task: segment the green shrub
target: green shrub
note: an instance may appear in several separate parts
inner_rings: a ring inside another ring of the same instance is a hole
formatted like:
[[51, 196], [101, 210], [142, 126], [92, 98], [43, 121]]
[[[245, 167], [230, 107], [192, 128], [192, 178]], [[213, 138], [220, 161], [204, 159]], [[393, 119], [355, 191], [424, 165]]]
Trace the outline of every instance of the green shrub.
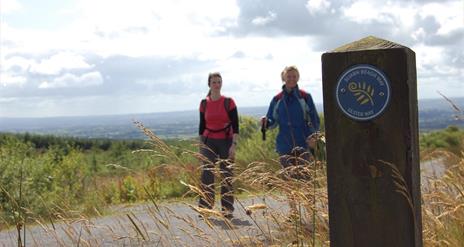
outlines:
[[464, 147], [464, 130], [460, 129], [455, 126], [450, 126], [443, 130], [428, 133], [424, 133], [420, 135], [420, 147], [422, 151], [425, 151], [437, 149], [443, 149], [451, 152], [459, 156], [462, 156], [462, 151]]
[[109, 182], [104, 184], [102, 184], [100, 185], [102, 196], [105, 203], [106, 204], [116, 204], [120, 202], [120, 194], [116, 182], [112, 181]]
[[136, 180], [131, 176], [126, 176], [123, 180], [122, 185], [120, 191], [120, 196], [121, 202], [133, 202], [137, 201], [138, 197], [137, 196], [137, 191]]

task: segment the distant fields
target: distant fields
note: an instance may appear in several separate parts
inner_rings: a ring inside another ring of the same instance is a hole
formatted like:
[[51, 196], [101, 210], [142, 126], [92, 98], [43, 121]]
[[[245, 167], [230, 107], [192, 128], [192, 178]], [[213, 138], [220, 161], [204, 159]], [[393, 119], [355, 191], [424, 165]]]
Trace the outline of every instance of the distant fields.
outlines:
[[[189, 138], [197, 135], [198, 127], [198, 111], [185, 111], [156, 113], [117, 115], [62, 117], [40, 118], [0, 118], [0, 132], [25, 133], [25, 132], [43, 134], [89, 138], [128, 139], [147, 139], [135, 126], [132, 122], [135, 120], [139, 121], [152, 130], [158, 136], [162, 138]], [[456, 120], [454, 116], [456, 114], [451, 105], [443, 99], [431, 99], [419, 101], [419, 126], [421, 132], [443, 129], [451, 125], [460, 126], [464, 126], [464, 120]], [[258, 117], [266, 114], [267, 107], [239, 107], [238, 108], [240, 115], [245, 116]], [[463, 109], [464, 107], [464, 98], [455, 98], [455, 104]], [[319, 104], [316, 106], [319, 112], [322, 113], [323, 106]]]

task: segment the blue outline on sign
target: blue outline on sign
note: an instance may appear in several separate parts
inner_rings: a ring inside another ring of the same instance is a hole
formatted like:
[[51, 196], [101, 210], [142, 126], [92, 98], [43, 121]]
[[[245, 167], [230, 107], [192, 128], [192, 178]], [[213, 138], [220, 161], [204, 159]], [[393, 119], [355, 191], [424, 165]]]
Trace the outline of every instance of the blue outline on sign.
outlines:
[[367, 64], [359, 64], [351, 67], [344, 72], [338, 79], [335, 94], [336, 99], [339, 107], [345, 115], [355, 120], [363, 121], [372, 120], [384, 112], [390, 101], [390, 82], [384, 73], [379, 69], [374, 66]]

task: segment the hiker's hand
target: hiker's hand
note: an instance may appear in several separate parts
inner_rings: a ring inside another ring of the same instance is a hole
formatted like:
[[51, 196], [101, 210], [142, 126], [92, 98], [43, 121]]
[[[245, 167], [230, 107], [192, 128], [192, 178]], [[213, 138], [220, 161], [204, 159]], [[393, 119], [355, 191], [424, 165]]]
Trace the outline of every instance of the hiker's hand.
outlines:
[[261, 119], [261, 126], [265, 128], [267, 128], [267, 117], [265, 116], [264, 115]]
[[235, 153], [236, 145], [234, 144], [233, 143], [229, 149], [229, 154], [228, 158], [233, 161], [234, 159], [235, 161]]
[[306, 140], [307, 143], [310, 148], [314, 149], [316, 147], [317, 135], [310, 135]]

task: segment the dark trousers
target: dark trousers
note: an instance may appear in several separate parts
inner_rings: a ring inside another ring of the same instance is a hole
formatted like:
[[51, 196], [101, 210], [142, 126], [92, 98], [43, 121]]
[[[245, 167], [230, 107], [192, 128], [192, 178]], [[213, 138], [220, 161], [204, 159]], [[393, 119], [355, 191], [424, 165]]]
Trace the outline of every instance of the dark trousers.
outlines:
[[314, 149], [306, 150], [301, 147], [295, 147], [290, 153], [281, 155], [279, 158], [280, 163], [283, 169], [287, 169], [287, 172], [285, 172], [285, 175], [291, 178], [301, 180], [310, 180], [310, 174], [302, 168], [304, 167], [308, 167], [311, 158], [314, 154]]
[[213, 171], [216, 164], [219, 163], [221, 178], [221, 200], [222, 210], [233, 211], [234, 209], [233, 205], [234, 201], [232, 182], [233, 175], [232, 170], [232, 163], [226, 160], [232, 143], [232, 139], [219, 139], [203, 138], [202, 140], [205, 145], [200, 147], [200, 154], [207, 158], [207, 161], [203, 162], [201, 174], [201, 188], [204, 194], [205, 195], [200, 195], [199, 206], [203, 208], [207, 208], [212, 209], [214, 205], [215, 192], [214, 185], [214, 181], [215, 179]]

